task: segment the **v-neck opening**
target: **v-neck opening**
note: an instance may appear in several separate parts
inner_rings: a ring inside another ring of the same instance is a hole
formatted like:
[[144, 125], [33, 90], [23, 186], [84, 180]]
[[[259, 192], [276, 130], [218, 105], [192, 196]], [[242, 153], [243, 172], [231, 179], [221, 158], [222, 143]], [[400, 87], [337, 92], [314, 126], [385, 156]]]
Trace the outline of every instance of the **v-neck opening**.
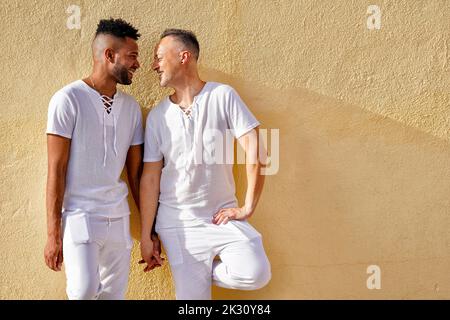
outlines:
[[167, 97], [169, 103], [175, 107], [181, 112], [182, 116], [188, 118], [186, 119], [191, 119], [194, 113], [195, 106], [198, 105], [198, 102], [204, 94], [206, 90], [206, 87], [209, 86], [210, 82], [205, 82], [204, 86], [203, 87], [199, 92], [198, 94], [194, 96], [192, 104], [187, 108], [184, 110], [190, 110], [189, 116], [180, 106], [180, 105], [173, 102], [170, 96]]
[[94, 111], [97, 115], [101, 124], [102, 122], [103, 132], [103, 145], [104, 147], [103, 166], [106, 167], [108, 152], [108, 140], [107, 127], [111, 127], [112, 123], [112, 139], [114, 155], [117, 157], [118, 156], [117, 141], [117, 123], [118, 117], [121, 111], [121, 96], [120, 92], [116, 87], [115, 99], [112, 100], [112, 104], [110, 106], [110, 112], [108, 113], [103, 100], [103, 96], [96, 90], [90, 87], [87, 83], [82, 80], [79, 80], [83, 83], [90, 100], [94, 107]]
[[[112, 103], [110, 108], [111, 110], [109, 113], [106, 111], [102, 96], [99, 92], [90, 86], [84, 81], [81, 78], [79, 81], [83, 83], [84, 87], [86, 88], [90, 98], [94, 105], [97, 106], [97, 104], [101, 105], [101, 110], [106, 113], [106, 116], [111, 116], [114, 112], [115, 108], [115, 106], [119, 105], [119, 98], [121, 97], [121, 93], [120, 90], [116, 89], [116, 91], [112, 98]], [[93, 96], [94, 95], [96, 96], [95, 100]], [[118, 112], [115, 112], [116, 116]], [[110, 97], [107, 98], [111, 99]]]
[[87, 83], [80, 79], [83, 84], [83, 86], [88, 94], [89, 98], [94, 106], [97, 113], [99, 117], [103, 117], [104, 112], [107, 118], [112, 117], [114, 113], [114, 115], [119, 116], [120, 110], [120, 103], [122, 95], [120, 90], [116, 89], [116, 92], [113, 97], [113, 102], [111, 106], [111, 110], [109, 113], [106, 111], [102, 96], [99, 92], [87, 84]]

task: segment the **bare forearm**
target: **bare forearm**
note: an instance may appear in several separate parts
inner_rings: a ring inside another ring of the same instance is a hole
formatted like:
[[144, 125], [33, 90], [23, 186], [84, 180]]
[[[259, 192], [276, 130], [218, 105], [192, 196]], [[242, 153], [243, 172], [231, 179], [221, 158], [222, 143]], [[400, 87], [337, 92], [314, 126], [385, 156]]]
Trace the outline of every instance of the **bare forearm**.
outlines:
[[130, 188], [132, 196], [139, 210], [140, 208], [140, 180], [142, 173], [142, 156], [143, 150], [142, 145], [132, 145], [129, 149], [127, 155], [126, 163], [127, 175]]
[[64, 197], [66, 182], [66, 175], [70, 150], [70, 139], [54, 135], [47, 135], [48, 162], [46, 196], [47, 222], [47, 233], [49, 239], [59, 241], [61, 238], [61, 215]]
[[140, 194], [139, 190], [140, 186], [140, 181], [139, 174], [133, 174], [129, 172], [128, 173], [128, 180], [132, 196], [135, 202], [138, 209], [139, 211], [140, 209]]
[[47, 218], [47, 235], [50, 237], [61, 238], [61, 214], [63, 203], [64, 194], [65, 188], [65, 173], [62, 169], [58, 172], [53, 173], [49, 172], [47, 180], [46, 198]]
[[264, 175], [260, 174], [261, 165], [259, 163], [255, 164], [246, 164], [247, 178], [247, 190], [246, 194], [244, 207], [250, 216], [252, 215], [255, 210], [263, 189], [264, 183]]
[[147, 179], [145, 181], [141, 181], [140, 194], [140, 202], [141, 224], [141, 238], [150, 239], [150, 237], [155, 219], [157, 209], [158, 205], [159, 193], [159, 181]]

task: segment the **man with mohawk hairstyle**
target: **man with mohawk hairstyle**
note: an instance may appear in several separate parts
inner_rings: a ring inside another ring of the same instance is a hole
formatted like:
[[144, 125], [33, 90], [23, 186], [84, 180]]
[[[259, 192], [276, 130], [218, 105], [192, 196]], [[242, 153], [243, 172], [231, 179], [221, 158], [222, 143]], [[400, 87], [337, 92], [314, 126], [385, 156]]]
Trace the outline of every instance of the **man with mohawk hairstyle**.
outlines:
[[[142, 165], [142, 145], [144, 141], [141, 110], [135, 99], [117, 89], [117, 84], [130, 85], [135, 71], [139, 68], [137, 39], [141, 36], [134, 27], [121, 19], [111, 19], [100, 20], [92, 45], [93, 57], [93, 71], [89, 77], [69, 84], [55, 93], [49, 104], [47, 130], [48, 162], [47, 197], [47, 241], [44, 254], [46, 265], [54, 271], [60, 271], [64, 259], [67, 287], [66, 291], [69, 299], [124, 299], [127, 287], [132, 243], [129, 227], [129, 217], [130, 211], [127, 200], [128, 190], [126, 183], [119, 177], [126, 165], [130, 188], [135, 201], [139, 206], [139, 182]], [[159, 248], [159, 243], [155, 241], [155, 247]]]

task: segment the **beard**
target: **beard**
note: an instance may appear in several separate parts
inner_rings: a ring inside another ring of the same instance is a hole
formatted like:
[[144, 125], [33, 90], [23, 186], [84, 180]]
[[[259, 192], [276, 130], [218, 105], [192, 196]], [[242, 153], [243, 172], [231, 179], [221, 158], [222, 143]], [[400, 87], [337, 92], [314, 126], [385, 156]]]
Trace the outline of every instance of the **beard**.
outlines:
[[124, 85], [130, 85], [132, 82], [132, 80], [129, 76], [129, 74], [128, 70], [125, 66], [118, 64], [116, 64], [113, 69], [113, 74], [115, 77], [118, 83]]

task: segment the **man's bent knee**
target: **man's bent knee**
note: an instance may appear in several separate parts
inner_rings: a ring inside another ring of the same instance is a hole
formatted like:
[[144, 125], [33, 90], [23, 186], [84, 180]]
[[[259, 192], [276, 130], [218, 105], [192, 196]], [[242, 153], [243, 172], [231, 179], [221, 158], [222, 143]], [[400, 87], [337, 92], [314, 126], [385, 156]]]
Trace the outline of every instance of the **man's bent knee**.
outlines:
[[236, 288], [243, 290], [255, 290], [260, 289], [267, 285], [271, 278], [271, 273], [270, 264], [267, 264], [259, 266], [250, 271], [250, 269], [246, 274], [238, 273], [231, 273], [230, 276], [235, 284]]
[[250, 284], [250, 290], [255, 290], [260, 289], [266, 286], [269, 282], [271, 278], [271, 271], [270, 264], [265, 265], [267, 266], [262, 266], [256, 270], [252, 278], [252, 280]]

